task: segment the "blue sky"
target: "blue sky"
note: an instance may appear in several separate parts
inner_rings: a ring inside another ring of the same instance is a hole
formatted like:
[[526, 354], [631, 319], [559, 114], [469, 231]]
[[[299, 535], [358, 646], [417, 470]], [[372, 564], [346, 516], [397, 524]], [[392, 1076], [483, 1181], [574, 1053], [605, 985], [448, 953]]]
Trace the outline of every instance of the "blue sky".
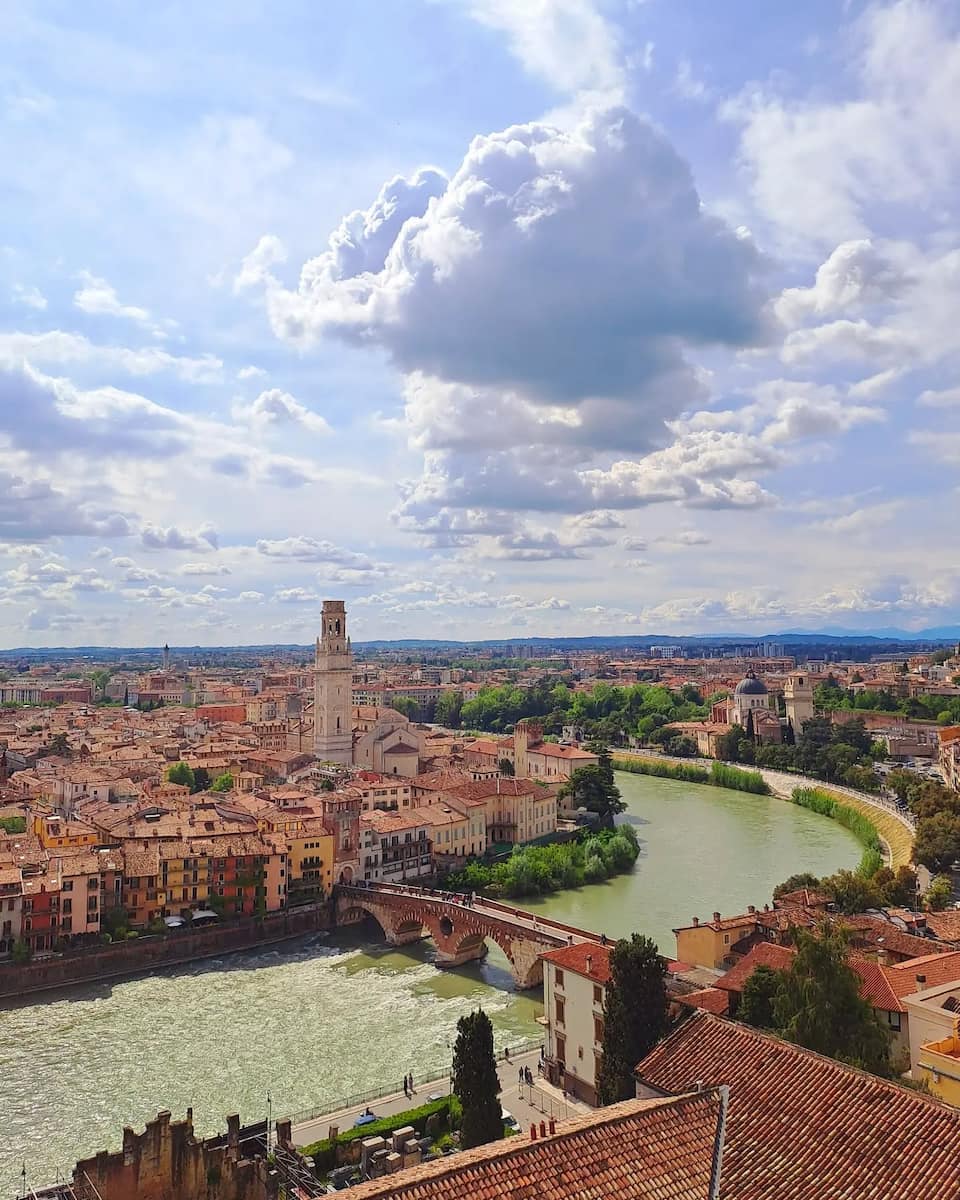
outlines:
[[958, 376], [960, 11], [947, 0], [785, 4], [746, 0], [356, 0], [126, 4], [9, 1], [0, 17], [0, 621], [0, 646], [309, 641], [323, 596], [345, 597], [355, 637], [770, 631], [781, 628], [918, 628], [960, 621], [960, 380]]

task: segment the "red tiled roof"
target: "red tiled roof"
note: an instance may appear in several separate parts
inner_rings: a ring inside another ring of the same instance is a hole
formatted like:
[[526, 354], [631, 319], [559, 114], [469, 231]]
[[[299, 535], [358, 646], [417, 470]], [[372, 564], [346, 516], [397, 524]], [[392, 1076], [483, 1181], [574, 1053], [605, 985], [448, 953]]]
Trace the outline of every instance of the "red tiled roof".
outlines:
[[960, 910], [950, 910], [939, 912], [930, 912], [926, 914], [927, 927], [941, 940], [949, 942], [960, 942]]
[[715, 987], [711, 987], [684, 994], [678, 994], [674, 997], [679, 1003], [692, 1008], [699, 1008], [717, 1015], [725, 1016], [728, 1011], [730, 997], [728, 993]]
[[526, 1134], [485, 1145], [360, 1184], [350, 1190], [351, 1200], [518, 1200], [528, 1197], [546, 1200], [616, 1197], [620, 1200], [706, 1200], [712, 1193], [717, 1151], [722, 1142], [722, 1102], [715, 1091], [677, 1097], [626, 1101], [559, 1124], [555, 1135], [533, 1141]]
[[788, 969], [796, 952], [791, 948], [767, 942], [763, 942], [756, 945], [737, 963], [716, 981], [715, 987], [728, 992], [741, 992], [746, 981], [757, 967], [763, 965], [776, 970]]
[[639, 1063], [637, 1076], [651, 1086], [667, 1092], [685, 1092], [702, 1079], [709, 1087], [723, 1082], [731, 1087], [722, 1175], [721, 1200], [935, 1200], [960, 1196], [960, 1111], [894, 1083], [844, 1065], [768, 1035], [699, 1010]]
[[[611, 976], [609, 961], [611, 948], [595, 943], [576, 943], [544, 953], [541, 957], [557, 966], [602, 984], [609, 983]], [[589, 971], [587, 965], [587, 958], [591, 959]]]

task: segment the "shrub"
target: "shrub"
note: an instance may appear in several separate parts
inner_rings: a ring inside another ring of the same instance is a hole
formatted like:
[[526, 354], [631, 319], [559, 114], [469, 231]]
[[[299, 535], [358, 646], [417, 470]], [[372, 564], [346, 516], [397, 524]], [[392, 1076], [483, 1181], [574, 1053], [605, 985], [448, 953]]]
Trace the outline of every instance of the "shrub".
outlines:
[[769, 795], [771, 790], [769, 785], [760, 773], [756, 771], [747, 771], [718, 761], [713, 763], [710, 775], [710, 782], [717, 786], [756, 794]]
[[613, 765], [615, 769], [628, 772], [697, 783], [710, 783], [709, 771], [699, 765], [685, 763], [675, 764], [652, 759], [613, 759]]
[[453, 1118], [456, 1112], [449, 1096], [436, 1101], [338, 1133], [335, 1139], [326, 1138], [302, 1148], [300, 1152], [304, 1157], [312, 1157], [318, 1175], [325, 1174], [338, 1165], [338, 1149], [358, 1140], [375, 1136], [386, 1136], [403, 1127], [410, 1125], [422, 1136], [426, 1131], [428, 1122], [434, 1122], [431, 1132], [434, 1136], [439, 1136], [454, 1125]]

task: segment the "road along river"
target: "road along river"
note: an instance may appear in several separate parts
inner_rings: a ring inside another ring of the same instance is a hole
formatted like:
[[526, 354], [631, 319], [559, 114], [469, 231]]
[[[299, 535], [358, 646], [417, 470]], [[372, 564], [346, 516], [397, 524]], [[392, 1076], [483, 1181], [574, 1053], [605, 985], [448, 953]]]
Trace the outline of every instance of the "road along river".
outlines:
[[[29, 1187], [49, 1183], [82, 1156], [119, 1147], [124, 1123], [139, 1128], [161, 1108], [181, 1117], [191, 1104], [199, 1132], [220, 1130], [226, 1113], [239, 1111], [246, 1121], [266, 1117], [269, 1093], [274, 1117], [329, 1104], [355, 1093], [445, 1069], [457, 1018], [481, 1004], [491, 1016], [500, 1047], [539, 1037], [540, 993], [515, 993], [505, 959], [495, 945], [484, 963], [440, 973], [432, 964], [430, 941], [395, 951], [380, 944], [372, 927], [255, 952], [237, 954], [133, 980], [81, 986], [0, 1008], [0, 1200], [16, 1195], [25, 1163]], [[643, 849], [632, 873], [604, 883], [522, 904], [575, 925], [618, 937], [637, 930], [653, 935], [668, 958], [675, 952], [672, 928], [719, 910], [727, 914], [768, 901], [774, 885], [797, 870], [825, 873], [857, 864], [862, 847], [844, 827], [781, 800], [620, 772], [618, 780]]]

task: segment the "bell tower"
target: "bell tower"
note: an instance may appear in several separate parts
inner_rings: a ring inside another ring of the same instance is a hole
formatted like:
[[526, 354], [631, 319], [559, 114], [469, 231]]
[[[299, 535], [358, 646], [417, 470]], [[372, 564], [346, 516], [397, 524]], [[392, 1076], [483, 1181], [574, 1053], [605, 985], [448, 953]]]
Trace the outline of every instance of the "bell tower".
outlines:
[[347, 765], [352, 765], [353, 738], [352, 733], [352, 693], [353, 661], [350, 640], [347, 636], [345, 605], [343, 601], [324, 600], [323, 604], [321, 634], [316, 643], [314, 683], [314, 754], [321, 760]]
[[813, 684], [809, 675], [799, 670], [788, 675], [784, 685], [784, 695], [786, 715], [796, 735], [800, 734], [805, 723], [814, 717], [814, 705]]

